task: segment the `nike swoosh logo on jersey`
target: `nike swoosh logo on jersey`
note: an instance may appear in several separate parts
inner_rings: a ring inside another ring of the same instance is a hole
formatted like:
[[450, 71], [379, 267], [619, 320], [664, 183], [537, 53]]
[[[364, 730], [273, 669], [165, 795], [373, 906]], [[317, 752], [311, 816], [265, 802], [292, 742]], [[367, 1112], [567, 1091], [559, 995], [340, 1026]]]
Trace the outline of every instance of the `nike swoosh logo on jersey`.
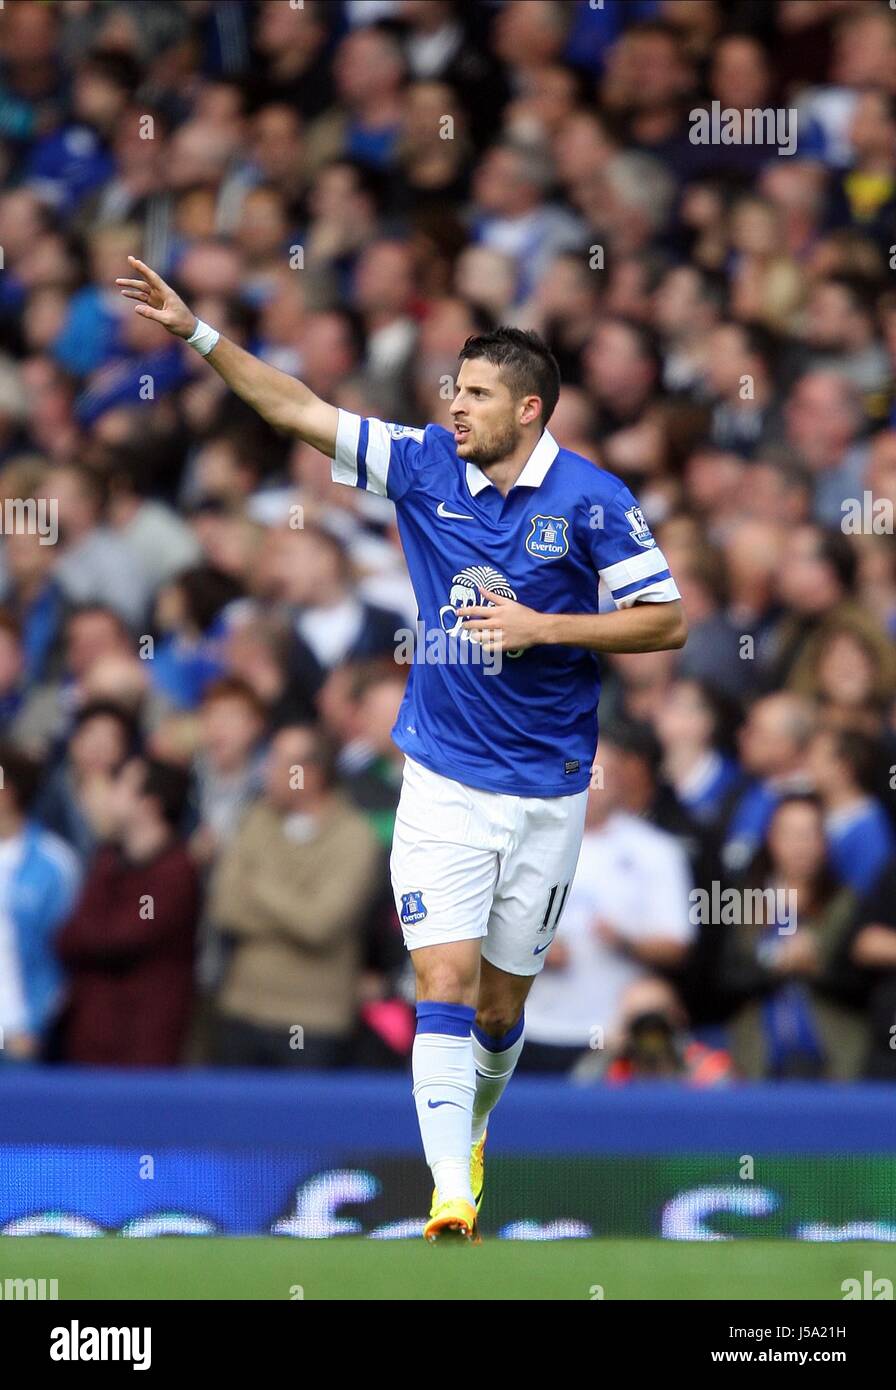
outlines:
[[442, 518], [449, 519], [467, 519], [471, 520], [475, 519], [472, 515], [455, 513], [448, 510], [445, 503], [441, 502], [437, 508], [437, 515]]
[[445, 1100], [434, 1101], [430, 1099], [428, 1102], [428, 1108], [438, 1108], [445, 1105], [451, 1105], [457, 1108], [464, 1108], [457, 1103]]
[[542, 953], [553, 943], [549, 942], [543, 946], [534, 948], [533, 954], [537, 955]]

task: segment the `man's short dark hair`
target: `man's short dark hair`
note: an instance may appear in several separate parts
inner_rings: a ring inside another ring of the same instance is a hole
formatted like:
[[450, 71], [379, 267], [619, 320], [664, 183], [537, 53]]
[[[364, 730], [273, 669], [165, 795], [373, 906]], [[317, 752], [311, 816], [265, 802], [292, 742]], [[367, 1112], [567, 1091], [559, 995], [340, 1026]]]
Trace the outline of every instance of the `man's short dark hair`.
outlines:
[[511, 327], [499, 327], [493, 331], [468, 338], [458, 356], [458, 362], [483, 359], [499, 368], [506, 383], [514, 398], [532, 394], [539, 396], [542, 402], [542, 427], [546, 426], [556, 406], [560, 389], [560, 370], [555, 358], [541, 338], [534, 332]]
[[617, 315], [606, 319], [598, 325], [598, 329], [603, 326], [620, 327], [627, 333], [638, 357], [649, 364], [654, 378], [659, 378], [662, 369], [663, 359], [658, 337], [654, 329], [628, 316]]
[[601, 729], [601, 743], [611, 745], [624, 754], [637, 757], [651, 772], [654, 776], [658, 775], [663, 756], [662, 747], [656, 734], [651, 726], [645, 722], [620, 716]]
[[23, 815], [27, 813], [35, 799], [41, 782], [42, 772], [40, 764], [5, 739], [0, 743], [0, 773], [4, 790], [13, 790], [18, 811]]
[[175, 829], [180, 825], [184, 812], [190, 787], [190, 775], [186, 770], [174, 764], [155, 758], [150, 757], [143, 759], [145, 771], [141, 795], [154, 798], [158, 801], [163, 818], [168, 825]]
[[71, 629], [78, 620], [84, 617], [98, 615], [116, 626], [123, 642], [130, 644], [133, 642], [133, 635], [127, 622], [121, 613], [108, 605], [98, 601], [85, 601], [72, 604], [65, 613], [64, 620], [64, 630], [67, 638], [70, 633]]
[[129, 753], [139, 746], [139, 724], [131, 713], [113, 700], [98, 699], [90, 701], [78, 709], [72, 722], [72, 732], [79, 730], [88, 722], [97, 718], [112, 719], [119, 725], [126, 751]]
[[84, 463], [70, 461], [59, 465], [59, 472], [67, 474], [72, 477], [80, 494], [88, 497], [97, 512], [102, 512], [108, 499], [108, 479], [96, 469]]
[[0, 633], [5, 632], [17, 643], [21, 643], [23, 636], [22, 626], [17, 616], [11, 609], [0, 605]]
[[90, 75], [118, 88], [124, 95], [135, 92], [141, 81], [142, 73], [140, 65], [132, 55], [118, 50], [97, 48], [83, 60], [78, 69], [79, 74]]
[[723, 327], [734, 327], [739, 333], [746, 352], [751, 357], [758, 357], [762, 362], [767, 372], [774, 372], [780, 352], [780, 340], [771, 329], [760, 323], [732, 320], [719, 325]]
[[873, 320], [875, 312], [875, 286], [864, 275], [842, 271], [830, 275], [819, 283], [819, 288], [832, 287], [839, 289], [847, 296], [852, 312], [858, 312], [868, 321]]
[[853, 590], [858, 570], [858, 558], [849, 539], [840, 532], [821, 528], [819, 535], [818, 555], [834, 573], [842, 588], [849, 593]]
[[206, 632], [227, 604], [243, 594], [242, 586], [229, 575], [210, 564], [203, 563], [182, 571], [169, 582], [180, 592], [189, 618], [201, 632]]
[[683, 48], [682, 33], [678, 26], [663, 18], [649, 18], [629, 26], [628, 33], [633, 37], [648, 36], [658, 36], [667, 40], [680, 50]]
[[346, 168], [354, 175], [356, 190], [368, 199], [378, 219], [388, 205], [389, 191], [387, 179], [382, 172], [358, 159], [346, 156], [338, 156], [324, 162], [320, 167], [315, 177], [319, 177], [320, 173], [335, 168]]
[[218, 701], [231, 699], [240, 701], [262, 721], [266, 718], [267, 707], [253, 686], [243, 679], [233, 675], [224, 675], [214, 680], [205, 687], [200, 702], [200, 709], [206, 709], [212, 704]]
[[312, 720], [298, 718], [281, 726], [276, 732], [277, 737], [287, 734], [308, 734], [311, 744], [310, 752], [304, 755], [303, 762], [312, 763], [319, 768], [324, 786], [331, 789], [339, 778], [338, 758], [339, 754], [338, 745], [323, 725]]
[[363, 358], [367, 345], [367, 336], [363, 317], [360, 311], [348, 305], [342, 304], [333, 304], [318, 311], [323, 315], [338, 319], [344, 327], [353, 359], [356, 363]]
[[873, 789], [875, 770], [879, 760], [879, 747], [875, 739], [862, 731], [845, 728], [835, 728], [830, 731], [834, 742], [835, 758], [847, 764], [856, 783], [863, 791], [867, 792]]

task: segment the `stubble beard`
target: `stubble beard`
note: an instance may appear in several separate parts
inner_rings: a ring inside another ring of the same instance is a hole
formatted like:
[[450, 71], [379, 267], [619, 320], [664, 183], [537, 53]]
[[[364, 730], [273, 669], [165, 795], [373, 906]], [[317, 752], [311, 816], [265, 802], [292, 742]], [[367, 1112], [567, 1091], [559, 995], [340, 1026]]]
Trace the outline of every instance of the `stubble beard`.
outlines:
[[511, 455], [518, 443], [519, 432], [514, 422], [511, 421], [505, 428], [493, 430], [483, 438], [477, 441], [473, 449], [465, 455], [465, 460], [473, 463], [482, 469], [499, 462]]

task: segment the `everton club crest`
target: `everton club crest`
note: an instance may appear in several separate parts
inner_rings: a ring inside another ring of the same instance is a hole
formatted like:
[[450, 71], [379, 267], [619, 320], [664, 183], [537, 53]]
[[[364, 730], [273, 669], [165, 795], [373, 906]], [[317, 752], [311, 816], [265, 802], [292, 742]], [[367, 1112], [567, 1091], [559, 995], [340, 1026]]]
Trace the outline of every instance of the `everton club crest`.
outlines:
[[407, 893], [401, 895], [401, 905], [400, 920], [406, 926], [421, 922], [427, 915], [427, 910], [423, 903], [422, 892], [418, 890]]
[[569, 549], [567, 519], [558, 517], [539, 515], [531, 519], [531, 530], [525, 542], [526, 549], [532, 555], [541, 559], [555, 559], [567, 554]]

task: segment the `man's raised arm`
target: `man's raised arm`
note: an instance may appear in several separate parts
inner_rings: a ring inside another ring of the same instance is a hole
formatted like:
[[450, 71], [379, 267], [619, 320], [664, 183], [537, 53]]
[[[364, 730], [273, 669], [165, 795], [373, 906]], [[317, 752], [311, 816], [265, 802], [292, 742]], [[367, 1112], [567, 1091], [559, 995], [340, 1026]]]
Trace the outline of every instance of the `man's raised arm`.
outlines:
[[136, 301], [135, 312], [159, 323], [171, 333], [195, 345], [231, 389], [275, 428], [294, 433], [331, 458], [336, 452], [337, 408], [321, 400], [303, 383], [264, 362], [202, 324], [172, 288], [155, 272], [134, 256], [127, 259], [143, 279], [117, 278], [123, 296]]

